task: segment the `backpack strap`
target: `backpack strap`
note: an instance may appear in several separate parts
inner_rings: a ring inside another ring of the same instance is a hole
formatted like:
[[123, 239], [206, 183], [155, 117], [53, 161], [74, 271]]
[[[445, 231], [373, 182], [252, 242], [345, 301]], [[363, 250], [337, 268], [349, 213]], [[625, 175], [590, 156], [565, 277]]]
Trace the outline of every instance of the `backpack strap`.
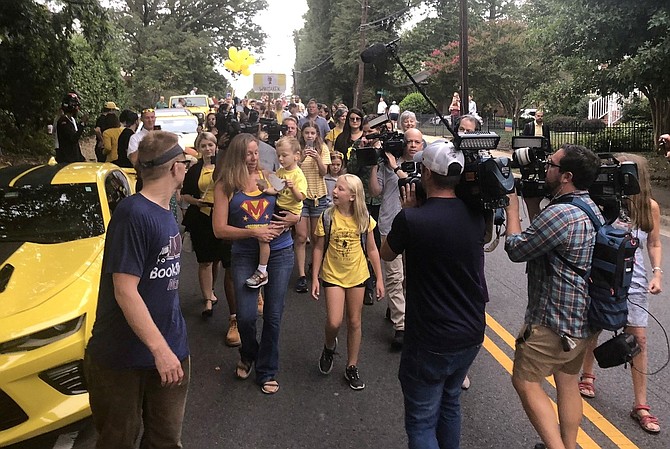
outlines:
[[[588, 216], [592, 223], [596, 232], [598, 232], [603, 225], [588, 204], [581, 199], [570, 195], [565, 196], [551, 202], [551, 204], [572, 204], [580, 209]], [[555, 250], [551, 252], [581, 277], [586, 277], [589, 271], [579, 268]]]

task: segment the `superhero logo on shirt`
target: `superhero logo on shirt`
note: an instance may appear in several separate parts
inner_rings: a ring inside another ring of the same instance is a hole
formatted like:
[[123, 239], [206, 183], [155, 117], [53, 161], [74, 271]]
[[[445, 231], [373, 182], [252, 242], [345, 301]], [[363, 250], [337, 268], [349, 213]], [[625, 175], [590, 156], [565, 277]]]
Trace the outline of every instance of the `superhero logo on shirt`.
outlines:
[[[260, 198], [262, 199], [248, 200], [244, 201], [241, 205], [241, 209], [245, 211], [254, 221], [258, 221], [265, 213], [270, 203], [266, 198]], [[266, 215], [264, 215], [266, 219], [270, 218]]]

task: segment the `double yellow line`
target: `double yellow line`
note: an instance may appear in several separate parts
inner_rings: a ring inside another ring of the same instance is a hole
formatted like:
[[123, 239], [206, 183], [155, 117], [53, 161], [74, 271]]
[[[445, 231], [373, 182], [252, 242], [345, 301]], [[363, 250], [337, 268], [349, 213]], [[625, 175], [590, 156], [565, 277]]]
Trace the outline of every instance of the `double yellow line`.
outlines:
[[[636, 445], [587, 402], [583, 400], [584, 410], [584, 416], [590, 421], [608, 438], [619, 448], [634, 449], [640, 449]], [[492, 340], [485, 336], [483, 347], [499, 362], [511, 376], [512, 370], [513, 362]], [[514, 349], [515, 345], [515, 339], [509, 332], [487, 313], [486, 316], [487, 326], [505, 342], [510, 348]], [[577, 444], [583, 449], [600, 449], [600, 446], [588, 435], [580, 428], [578, 432]], [[552, 377], [546, 379], [554, 388], [556, 387]], [[552, 400], [553, 410], [557, 410], [556, 404]]]

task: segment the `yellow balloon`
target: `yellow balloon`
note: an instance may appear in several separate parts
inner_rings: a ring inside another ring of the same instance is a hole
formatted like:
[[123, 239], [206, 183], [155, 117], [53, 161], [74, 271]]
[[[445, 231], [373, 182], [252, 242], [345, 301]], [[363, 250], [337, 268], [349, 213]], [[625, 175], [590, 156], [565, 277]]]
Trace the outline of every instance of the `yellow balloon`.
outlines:
[[256, 60], [253, 56], [249, 56], [245, 61], [247, 65], [251, 65], [255, 64]]
[[236, 47], [233, 46], [229, 48], [229, 57], [231, 61], [235, 61], [237, 59], [238, 55], [238, 51]]
[[224, 67], [229, 70], [231, 71], [235, 71], [233, 69], [234, 65], [235, 65], [233, 61], [228, 59], [224, 61]]
[[243, 49], [239, 51], [238, 54], [241, 60], [243, 60], [247, 59], [250, 55], [250, 53], [248, 49]]
[[241, 74], [245, 76], [249, 76], [251, 73], [248, 67], [247, 67], [243, 69], [242, 68]]

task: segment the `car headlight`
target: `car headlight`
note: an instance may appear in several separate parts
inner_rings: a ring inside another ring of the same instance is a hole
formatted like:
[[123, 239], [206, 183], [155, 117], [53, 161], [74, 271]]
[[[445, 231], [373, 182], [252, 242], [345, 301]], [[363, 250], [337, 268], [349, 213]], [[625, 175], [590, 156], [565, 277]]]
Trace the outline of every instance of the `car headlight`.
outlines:
[[28, 351], [42, 347], [67, 337], [77, 332], [84, 323], [85, 315], [83, 315], [66, 322], [52, 326], [43, 330], [8, 341], [0, 343], [0, 354]]

